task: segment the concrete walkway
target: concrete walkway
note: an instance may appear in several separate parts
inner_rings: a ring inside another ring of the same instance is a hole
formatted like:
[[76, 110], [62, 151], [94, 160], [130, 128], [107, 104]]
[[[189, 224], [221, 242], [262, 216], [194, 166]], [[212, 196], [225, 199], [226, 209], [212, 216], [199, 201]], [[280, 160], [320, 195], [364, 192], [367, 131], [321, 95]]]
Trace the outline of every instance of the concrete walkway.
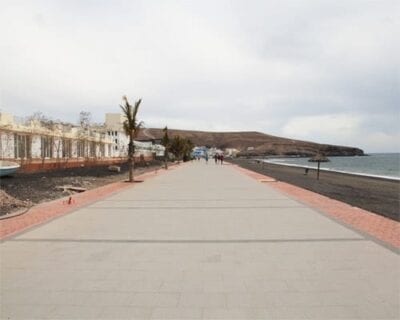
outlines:
[[369, 239], [273, 189], [266, 183], [261, 183], [239, 172], [232, 166], [201, 162], [187, 164], [140, 184], [1, 243], [1, 319], [60, 319], [135, 319], [280, 319], [284, 318], [303, 319], [399, 319], [399, 256]]

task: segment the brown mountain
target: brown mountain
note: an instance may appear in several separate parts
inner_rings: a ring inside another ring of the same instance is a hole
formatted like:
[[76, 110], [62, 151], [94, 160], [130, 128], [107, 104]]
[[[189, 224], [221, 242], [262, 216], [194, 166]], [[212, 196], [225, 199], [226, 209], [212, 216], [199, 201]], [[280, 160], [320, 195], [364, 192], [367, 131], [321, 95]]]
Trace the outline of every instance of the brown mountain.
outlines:
[[[239, 150], [241, 156], [278, 155], [288, 155], [311, 156], [318, 153], [322, 153], [328, 156], [345, 156], [364, 155], [363, 150], [354, 147], [320, 144], [312, 142], [291, 139], [274, 136], [258, 132], [213, 132], [169, 129], [168, 132], [171, 137], [178, 135], [182, 137], [189, 138], [195, 145], [200, 146], [216, 147], [221, 149], [230, 148], [234, 148]], [[163, 135], [162, 129], [148, 128], [142, 131], [139, 140], [156, 139], [160, 139]]]

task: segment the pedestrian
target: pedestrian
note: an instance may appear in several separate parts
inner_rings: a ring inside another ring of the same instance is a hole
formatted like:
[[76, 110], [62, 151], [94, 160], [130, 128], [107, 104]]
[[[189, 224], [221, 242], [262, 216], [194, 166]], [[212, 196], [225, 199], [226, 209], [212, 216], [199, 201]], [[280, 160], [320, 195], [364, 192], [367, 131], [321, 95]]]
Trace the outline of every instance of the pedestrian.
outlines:
[[217, 161], [218, 159], [217, 154], [214, 154], [215, 165], [216, 163], [217, 165]]
[[208, 164], [208, 155], [206, 152], [205, 156], [206, 164]]
[[224, 156], [222, 153], [220, 156], [221, 165], [223, 165], [224, 157]]

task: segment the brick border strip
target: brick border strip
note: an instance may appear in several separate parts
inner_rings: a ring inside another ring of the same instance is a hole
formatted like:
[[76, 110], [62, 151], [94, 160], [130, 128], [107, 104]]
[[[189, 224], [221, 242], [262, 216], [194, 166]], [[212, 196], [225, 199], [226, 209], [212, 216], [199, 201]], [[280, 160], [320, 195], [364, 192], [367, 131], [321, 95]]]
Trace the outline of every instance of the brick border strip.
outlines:
[[[5, 219], [0, 220], [0, 240], [5, 240], [31, 228], [47, 222], [52, 219], [65, 215], [115, 193], [134, 187], [135, 183], [129, 183], [122, 181], [112, 183], [80, 193], [76, 194], [72, 196], [72, 203], [68, 204], [69, 196], [46, 202], [31, 207], [26, 213]], [[142, 175], [135, 176], [135, 179], [139, 179], [144, 181], [160, 174], [160, 173], [169, 172], [163, 168], [160, 168], [140, 174]], [[175, 169], [178, 165], [173, 164], [169, 165], [169, 169]]]
[[[400, 249], [400, 223], [374, 213], [368, 211], [330, 198], [308, 190], [295, 186], [285, 182], [277, 181], [267, 185], [286, 194], [298, 200], [307, 205], [323, 212], [336, 220], [364, 233], [397, 249]], [[272, 178], [241, 167], [232, 163], [232, 167], [250, 177], [257, 180], [275, 180]]]

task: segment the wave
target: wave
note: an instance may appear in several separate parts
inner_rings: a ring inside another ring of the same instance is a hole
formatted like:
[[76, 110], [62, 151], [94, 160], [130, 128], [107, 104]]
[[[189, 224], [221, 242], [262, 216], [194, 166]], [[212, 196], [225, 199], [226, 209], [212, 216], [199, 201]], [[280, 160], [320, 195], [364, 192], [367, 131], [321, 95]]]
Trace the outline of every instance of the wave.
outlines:
[[[340, 170], [328, 168], [320, 168], [320, 171], [325, 171], [329, 172], [345, 174], [352, 175], [368, 177], [389, 180], [393, 180], [400, 181], [400, 177], [396, 176], [379, 175], [375, 174], [366, 173], [354, 172]], [[268, 160], [262, 159], [261, 161], [268, 163], [285, 166], [294, 167], [313, 169], [315, 170], [318, 169], [314, 166], [301, 165], [297, 164], [289, 163], [284, 163], [285, 160]]]

